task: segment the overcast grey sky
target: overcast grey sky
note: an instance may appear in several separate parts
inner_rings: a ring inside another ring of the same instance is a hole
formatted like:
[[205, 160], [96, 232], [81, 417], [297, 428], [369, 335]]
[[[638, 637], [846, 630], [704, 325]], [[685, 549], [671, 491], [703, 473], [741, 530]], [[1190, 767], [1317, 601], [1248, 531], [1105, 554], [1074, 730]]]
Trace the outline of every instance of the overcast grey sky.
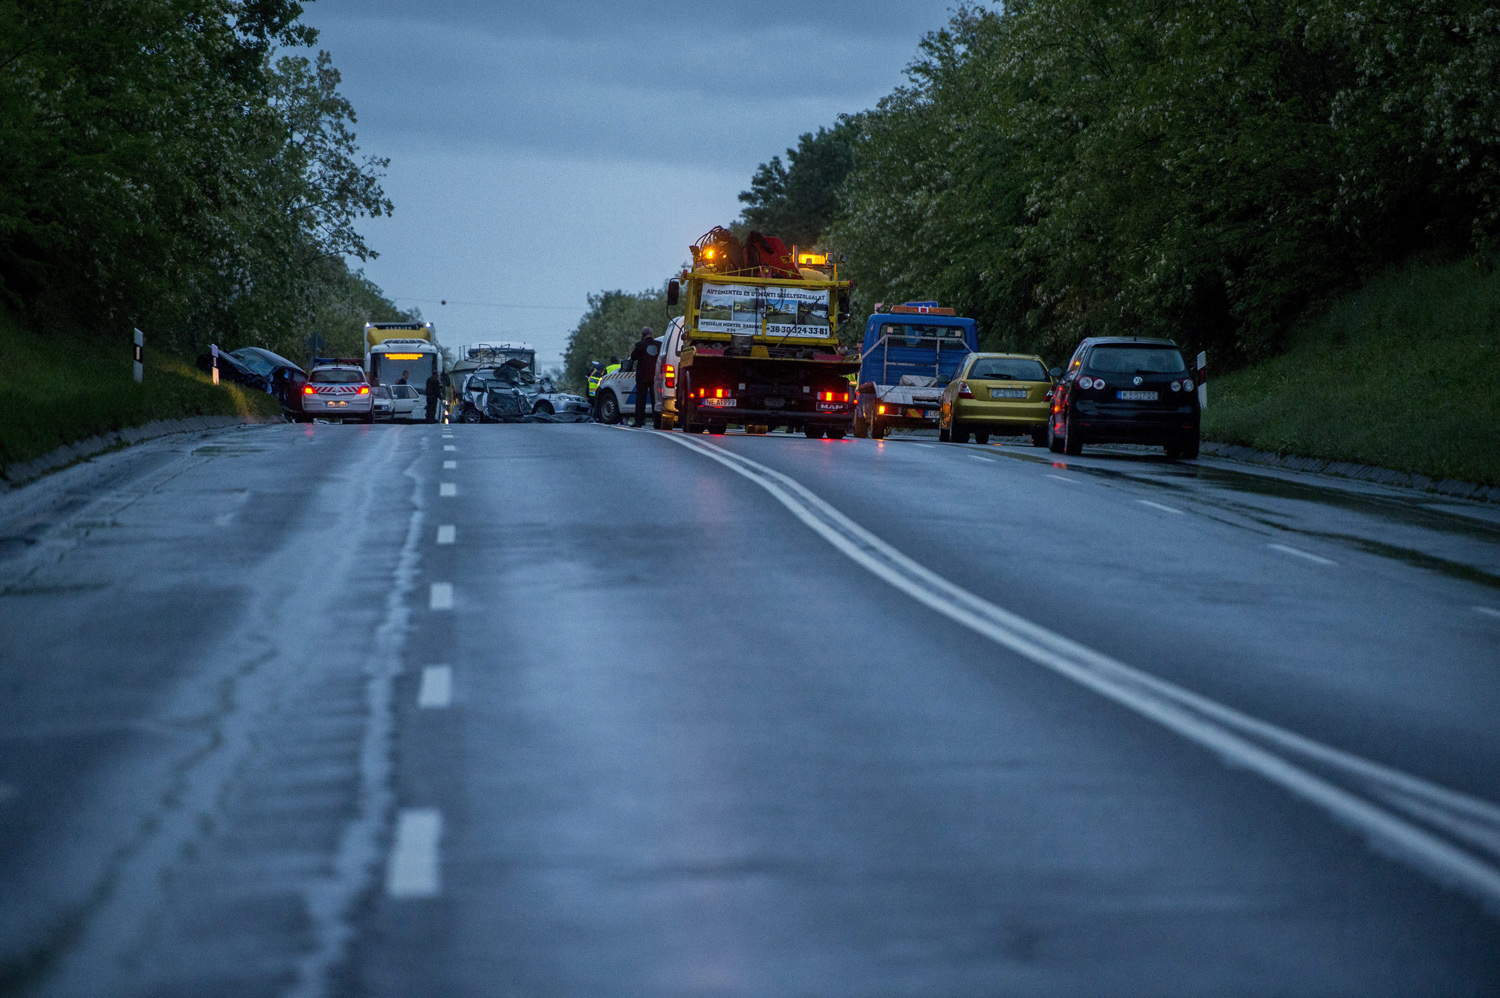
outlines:
[[953, 0], [825, 0], [819, 4], [709, 5], [581, 0], [319, 0], [308, 5], [304, 20], [319, 29], [359, 117], [357, 131], [363, 151], [391, 158], [384, 186], [397, 208], [392, 219], [367, 220], [361, 228], [380, 255], [365, 270], [399, 305], [420, 307], [447, 346], [485, 339], [525, 339], [537, 345], [541, 365], [558, 364], [567, 336], [585, 310], [587, 293], [608, 289], [642, 290], [659, 284], [687, 259], [687, 246], [707, 229], [735, 218], [754, 167], [840, 114], [868, 108], [900, 82], [923, 34], [945, 24]]

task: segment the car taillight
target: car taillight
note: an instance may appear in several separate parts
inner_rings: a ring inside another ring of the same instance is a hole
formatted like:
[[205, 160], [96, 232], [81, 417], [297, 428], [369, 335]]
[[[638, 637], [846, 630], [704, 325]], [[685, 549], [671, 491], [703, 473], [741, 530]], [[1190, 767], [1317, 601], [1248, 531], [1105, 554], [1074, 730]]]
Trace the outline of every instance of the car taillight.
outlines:
[[972, 391], [966, 381], [960, 381], [958, 388], [958, 397], [972, 399], [975, 397]]
[[878, 414], [886, 414], [886, 405], [878, 405]]
[[307, 395], [315, 394], [316, 390], [312, 385], [309, 384], [304, 386], [303, 390], [304, 394], [309, 394]]
[[361, 386], [359, 389], [359, 394], [363, 395], [368, 394], [370, 390], [368, 386]]

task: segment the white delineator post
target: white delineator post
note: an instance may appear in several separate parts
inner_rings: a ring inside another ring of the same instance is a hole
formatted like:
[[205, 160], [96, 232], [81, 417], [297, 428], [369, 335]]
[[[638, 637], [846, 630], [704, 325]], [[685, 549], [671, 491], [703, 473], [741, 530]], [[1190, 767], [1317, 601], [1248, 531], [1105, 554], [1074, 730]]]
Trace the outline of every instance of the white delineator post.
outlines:
[[1206, 352], [1200, 352], [1197, 356], [1196, 364], [1197, 370], [1197, 392], [1200, 405], [1200, 409], [1206, 409], [1208, 404], [1206, 356]]
[[220, 377], [218, 364], [219, 350], [216, 344], [211, 344], [210, 348], [211, 356], [211, 371], [212, 383], [217, 386], [220, 382]]
[[133, 378], [136, 383], [143, 383], [143, 355], [144, 333], [138, 329], [134, 329], [134, 349]]

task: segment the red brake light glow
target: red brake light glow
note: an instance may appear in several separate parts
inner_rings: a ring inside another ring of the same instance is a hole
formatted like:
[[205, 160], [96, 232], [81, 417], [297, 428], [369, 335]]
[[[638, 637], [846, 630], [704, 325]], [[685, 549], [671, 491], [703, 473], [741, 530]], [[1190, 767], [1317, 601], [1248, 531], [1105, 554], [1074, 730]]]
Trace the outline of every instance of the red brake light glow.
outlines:
[[361, 386], [359, 389], [359, 394], [363, 395], [368, 394], [370, 390], [368, 386]]
[[316, 390], [311, 384], [306, 384], [303, 389], [304, 394], [315, 394]]

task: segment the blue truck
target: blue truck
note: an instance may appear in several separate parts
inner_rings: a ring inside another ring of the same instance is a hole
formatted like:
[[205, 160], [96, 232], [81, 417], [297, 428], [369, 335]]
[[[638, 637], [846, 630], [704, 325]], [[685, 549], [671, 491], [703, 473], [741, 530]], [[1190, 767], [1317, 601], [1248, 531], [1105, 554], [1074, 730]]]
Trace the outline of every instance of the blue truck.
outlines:
[[863, 339], [853, 431], [855, 436], [882, 439], [890, 428], [937, 428], [942, 392], [968, 354], [978, 350], [977, 323], [972, 319], [957, 316], [952, 308], [940, 308], [936, 302], [909, 302], [884, 310], [879, 304], [867, 323]]

